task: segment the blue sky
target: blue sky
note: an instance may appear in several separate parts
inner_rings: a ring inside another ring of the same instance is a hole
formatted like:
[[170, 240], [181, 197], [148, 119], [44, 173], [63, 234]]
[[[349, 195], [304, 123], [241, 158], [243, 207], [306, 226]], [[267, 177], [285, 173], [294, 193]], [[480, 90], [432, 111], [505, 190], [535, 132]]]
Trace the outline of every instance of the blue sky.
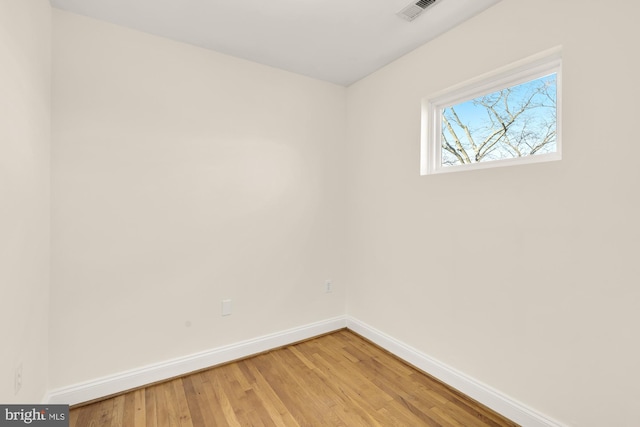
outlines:
[[[511, 112], [517, 111], [522, 103], [527, 99], [542, 85], [547, 85], [547, 92], [535, 94], [532, 99], [532, 104], [536, 105], [521, 115], [510, 127], [510, 141], [520, 140], [525, 148], [526, 143], [533, 144], [542, 140], [547, 133], [550, 123], [555, 124], [555, 106], [557, 94], [556, 79], [557, 75], [553, 73], [512, 87], [508, 100], [508, 105]], [[498, 97], [500, 90], [453, 106], [462, 123], [468, 126], [476, 143], [480, 142], [496, 128], [489, 120], [487, 108], [479, 103], [483, 98]], [[463, 130], [450, 118], [450, 122], [466, 151], [472, 157], [473, 152]], [[515, 157], [505, 149], [500, 149], [497, 144], [495, 152], [495, 158]], [[555, 142], [545, 145], [545, 150], [541, 150], [536, 153], [538, 154], [555, 150]], [[506, 112], [504, 100], [500, 100], [496, 105], [496, 110], [501, 113]], [[451, 136], [443, 123], [443, 132], [447, 139], [452, 142]], [[447, 117], [451, 117], [451, 111], [449, 107], [443, 111]], [[443, 149], [443, 161], [446, 156], [454, 157]], [[486, 156], [483, 160], [492, 160], [491, 156]], [[528, 154], [529, 150], [523, 149], [523, 154]], [[527, 137], [521, 137], [526, 131]]]

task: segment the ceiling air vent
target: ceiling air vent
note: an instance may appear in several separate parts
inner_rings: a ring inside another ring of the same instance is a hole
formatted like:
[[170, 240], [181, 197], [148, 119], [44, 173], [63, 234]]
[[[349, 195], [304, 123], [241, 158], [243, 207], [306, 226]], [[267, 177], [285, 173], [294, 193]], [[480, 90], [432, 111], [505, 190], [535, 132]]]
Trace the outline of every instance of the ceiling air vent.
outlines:
[[399, 16], [399, 17], [408, 21], [412, 21], [422, 14], [425, 10], [427, 8], [436, 2], [436, 0], [420, 0], [410, 4], [402, 10], [395, 15]]

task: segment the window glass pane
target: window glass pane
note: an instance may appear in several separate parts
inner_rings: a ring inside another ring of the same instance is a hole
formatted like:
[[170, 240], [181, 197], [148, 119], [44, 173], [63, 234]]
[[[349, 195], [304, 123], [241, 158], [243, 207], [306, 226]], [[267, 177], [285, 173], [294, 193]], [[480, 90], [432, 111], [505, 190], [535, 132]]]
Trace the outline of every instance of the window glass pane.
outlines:
[[523, 157], [556, 152], [556, 128], [557, 74], [554, 73], [531, 81], [504, 89], [460, 103], [442, 108], [441, 113], [442, 128], [441, 133], [442, 154], [441, 163], [443, 167], [457, 165]]

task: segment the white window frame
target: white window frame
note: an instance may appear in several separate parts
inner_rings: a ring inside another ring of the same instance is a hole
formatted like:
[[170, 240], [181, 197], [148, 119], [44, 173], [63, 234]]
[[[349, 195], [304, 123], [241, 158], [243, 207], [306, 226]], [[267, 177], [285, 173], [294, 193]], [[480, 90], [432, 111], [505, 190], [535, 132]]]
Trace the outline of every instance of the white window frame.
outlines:
[[[526, 59], [491, 73], [486, 74], [423, 99], [422, 107], [421, 152], [421, 175], [426, 175], [535, 163], [560, 160], [562, 156], [561, 134], [562, 88], [562, 62], [560, 49], [557, 48]], [[442, 166], [442, 109], [482, 96], [546, 76], [555, 73], [557, 76], [556, 121], [556, 152], [514, 158], [459, 165]]]

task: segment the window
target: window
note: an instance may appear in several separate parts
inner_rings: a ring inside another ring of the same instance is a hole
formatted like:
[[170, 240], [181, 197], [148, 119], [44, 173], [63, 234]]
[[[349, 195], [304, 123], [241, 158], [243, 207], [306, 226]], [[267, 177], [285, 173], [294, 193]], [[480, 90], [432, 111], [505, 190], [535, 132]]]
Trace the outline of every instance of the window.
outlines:
[[421, 171], [422, 175], [527, 163], [557, 160], [561, 158], [560, 122], [561, 86], [561, 63], [559, 52], [545, 57], [527, 61], [503, 71], [447, 91], [423, 102], [423, 121]]

